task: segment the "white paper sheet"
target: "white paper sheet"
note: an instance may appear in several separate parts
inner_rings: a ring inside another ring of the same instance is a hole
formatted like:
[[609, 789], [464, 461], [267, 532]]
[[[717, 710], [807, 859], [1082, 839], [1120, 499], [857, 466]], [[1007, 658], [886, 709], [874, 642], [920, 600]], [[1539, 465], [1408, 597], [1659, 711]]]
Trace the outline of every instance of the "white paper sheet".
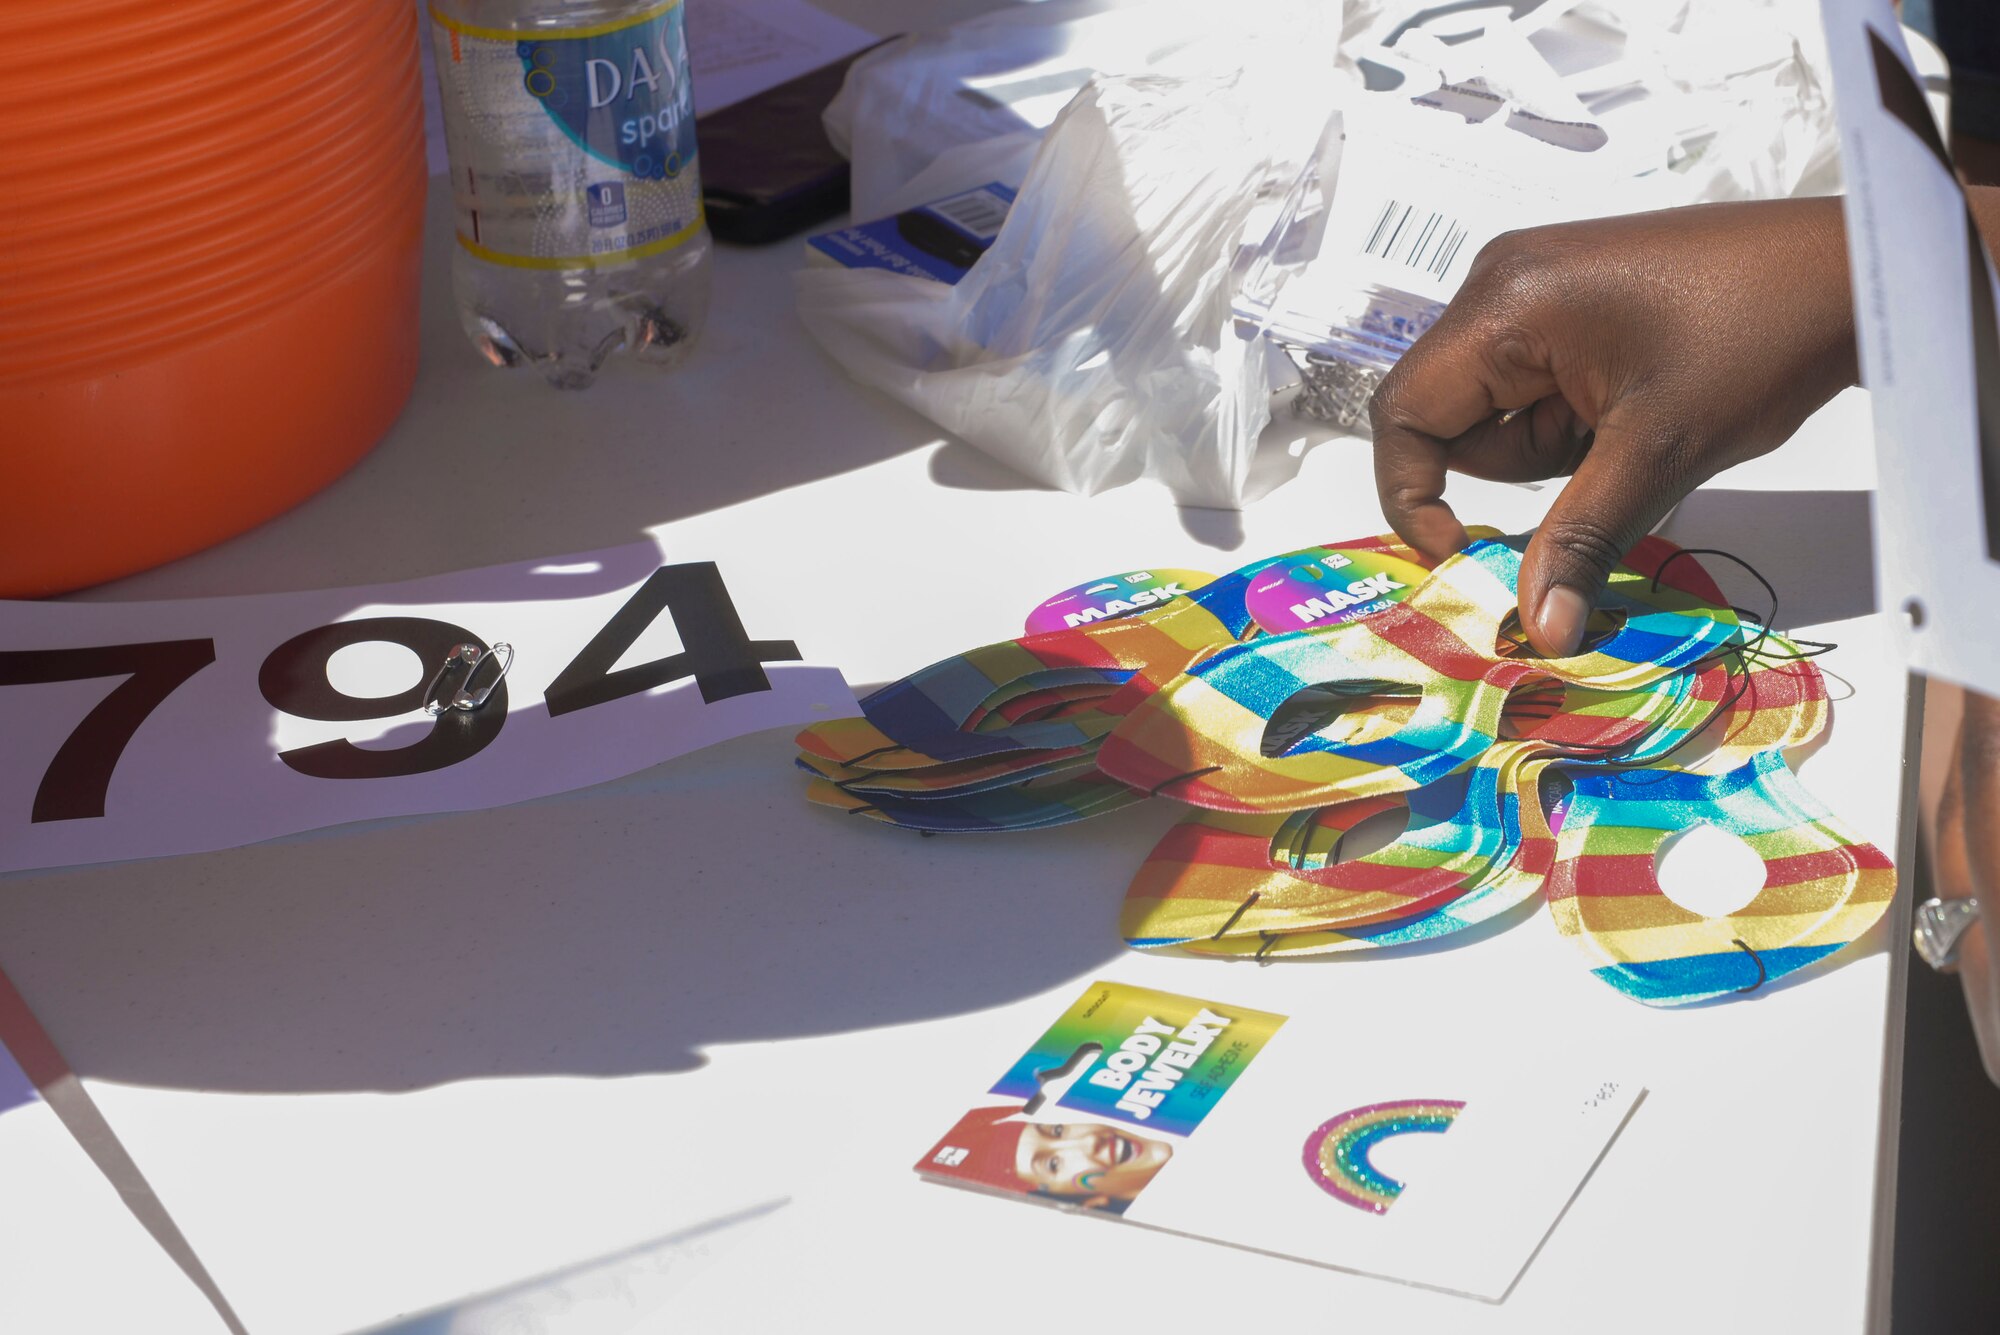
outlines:
[[[915, 1167], [924, 1176], [1025, 1202], [1102, 1212], [1126, 1222], [1499, 1302], [1505, 1296], [1636, 1106], [1644, 1088], [1629, 1076], [1526, 1045], [1504, 1057], [1450, 1052], [1450, 1037], [1416, 1043], [1413, 1030], [1361, 1032], [1348, 1016], [1268, 1014], [1221, 999], [1134, 988], [1101, 980], [1090, 986], [981, 1099], [977, 1098]], [[1057, 1069], [1071, 1076], [1058, 1094], [1045, 1081]]]
[[1992, 610], [2000, 604], [2000, 337], [1993, 320], [2000, 302], [1958, 184], [1943, 156], [1942, 143], [1888, 0], [1822, 0], [1848, 186], [1845, 208], [1863, 381], [1871, 393], [1880, 463], [1874, 537], [1878, 597], [1913, 668], [1977, 689], [2000, 693], [2000, 646]]
[[740, 101], [874, 44], [879, 36], [831, 15], [804, 0], [687, 0], [686, 28], [698, 117]]
[[[858, 712], [837, 669], [801, 665], [781, 623], [791, 587], [786, 573], [763, 571], [765, 590], [751, 591], [753, 572], [720, 572], [693, 553], [669, 558], [648, 543], [390, 585], [259, 596], [126, 604], [0, 603], [1, 872], [217, 849], [360, 819], [491, 807], [601, 782], [740, 734]], [[418, 704], [456, 642], [512, 644], [516, 656], [503, 686], [479, 711], [431, 718]], [[376, 617], [388, 619], [363, 630], [337, 628]]]
[[[1505, 1071], [1383, 1045], [1362, 1056], [1347, 1025], [1299, 1016], [1272, 1040], [1268, 1070], [1252, 1069], [1124, 1217], [1130, 1222], [1496, 1302], [1514, 1285], [1631, 1114], [1644, 1088], [1628, 1076], [1537, 1053]], [[1301, 1160], [1316, 1125], [1345, 1111], [1414, 1097], [1463, 1101], [1465, 1111], [1446, 1134], [1392, 1138], [1372, 1166], [1410, 1184], [1386, 1213], [1372, 1214], [1337, 1200], [1313, 1182]]]

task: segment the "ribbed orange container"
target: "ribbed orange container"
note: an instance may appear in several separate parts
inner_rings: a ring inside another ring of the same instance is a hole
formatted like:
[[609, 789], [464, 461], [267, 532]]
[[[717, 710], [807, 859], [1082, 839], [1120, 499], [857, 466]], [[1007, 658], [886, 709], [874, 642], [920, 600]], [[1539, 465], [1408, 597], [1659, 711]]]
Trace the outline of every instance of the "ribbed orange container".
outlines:
[[40, 597], [163, 563], [251, 527], [313, 493], [361, 458], [399, 413], [415, 377], [420, 246], [425, 175], [414, 4], [404, 0], [101, 0], [22, 7], [8, 17], [9, 44], [23, 55], [0, 81], [0, 597]]

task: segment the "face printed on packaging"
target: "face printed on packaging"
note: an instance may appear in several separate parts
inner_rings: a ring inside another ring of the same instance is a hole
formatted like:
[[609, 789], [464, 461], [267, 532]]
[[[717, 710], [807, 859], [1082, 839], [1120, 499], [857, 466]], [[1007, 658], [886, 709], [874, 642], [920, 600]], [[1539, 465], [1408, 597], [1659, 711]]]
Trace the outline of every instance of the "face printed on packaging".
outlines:
[[1105, 1125], [1088, 1123], [1030, 1124], [1024, 1128], [1016, 1151], [1016, 1171], [1033, 1189], [1093, 1206], [1131, 1200], [1172, 1156], [1172, 1146]]
[[1120, 1127], [1092, 1121], [1036, 1122], [1025, 1120], [1021, 1103], [974, 1109], [965, 1114], [920, 1166], [920, 1170], [1003, 1191], [1044, 1198], [1054, 1203], [1122, 1213], [1173, 1156], [1173, 1145], [1159, 1138], [1139, 1135]]

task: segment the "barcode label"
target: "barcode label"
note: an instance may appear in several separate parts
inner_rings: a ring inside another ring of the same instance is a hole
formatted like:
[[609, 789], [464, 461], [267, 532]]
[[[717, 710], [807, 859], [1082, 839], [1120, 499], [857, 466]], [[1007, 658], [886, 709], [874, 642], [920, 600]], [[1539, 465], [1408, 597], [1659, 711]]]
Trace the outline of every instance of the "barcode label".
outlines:
[[990, 241], [996, 236], [1008, 214], [1009, 202], [985, 187], [929, 204], [925, 207], [983, 241]]
[[1455, 261], [1467, 236], [1466, 227], [1442, 213], [1391, 199], [1385, 203], [1364, 243], [1362, 252], [1395, 262], [1442, 279]]

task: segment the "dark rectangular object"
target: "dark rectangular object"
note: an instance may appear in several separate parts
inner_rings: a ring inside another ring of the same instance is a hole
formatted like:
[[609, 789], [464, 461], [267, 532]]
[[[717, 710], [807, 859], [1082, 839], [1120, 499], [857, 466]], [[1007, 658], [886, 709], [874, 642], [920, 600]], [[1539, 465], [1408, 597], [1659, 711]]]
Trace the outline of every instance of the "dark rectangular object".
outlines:
[[865, 52], [859, 52], [698, 119], [697, 141], [707, 222], [716, 240], [739, 245], [760, 245], [783, 239], [844, 213], [849, 207], [849, 167], [825, 136], [820, 115], [838, 92], [852, 61]]

